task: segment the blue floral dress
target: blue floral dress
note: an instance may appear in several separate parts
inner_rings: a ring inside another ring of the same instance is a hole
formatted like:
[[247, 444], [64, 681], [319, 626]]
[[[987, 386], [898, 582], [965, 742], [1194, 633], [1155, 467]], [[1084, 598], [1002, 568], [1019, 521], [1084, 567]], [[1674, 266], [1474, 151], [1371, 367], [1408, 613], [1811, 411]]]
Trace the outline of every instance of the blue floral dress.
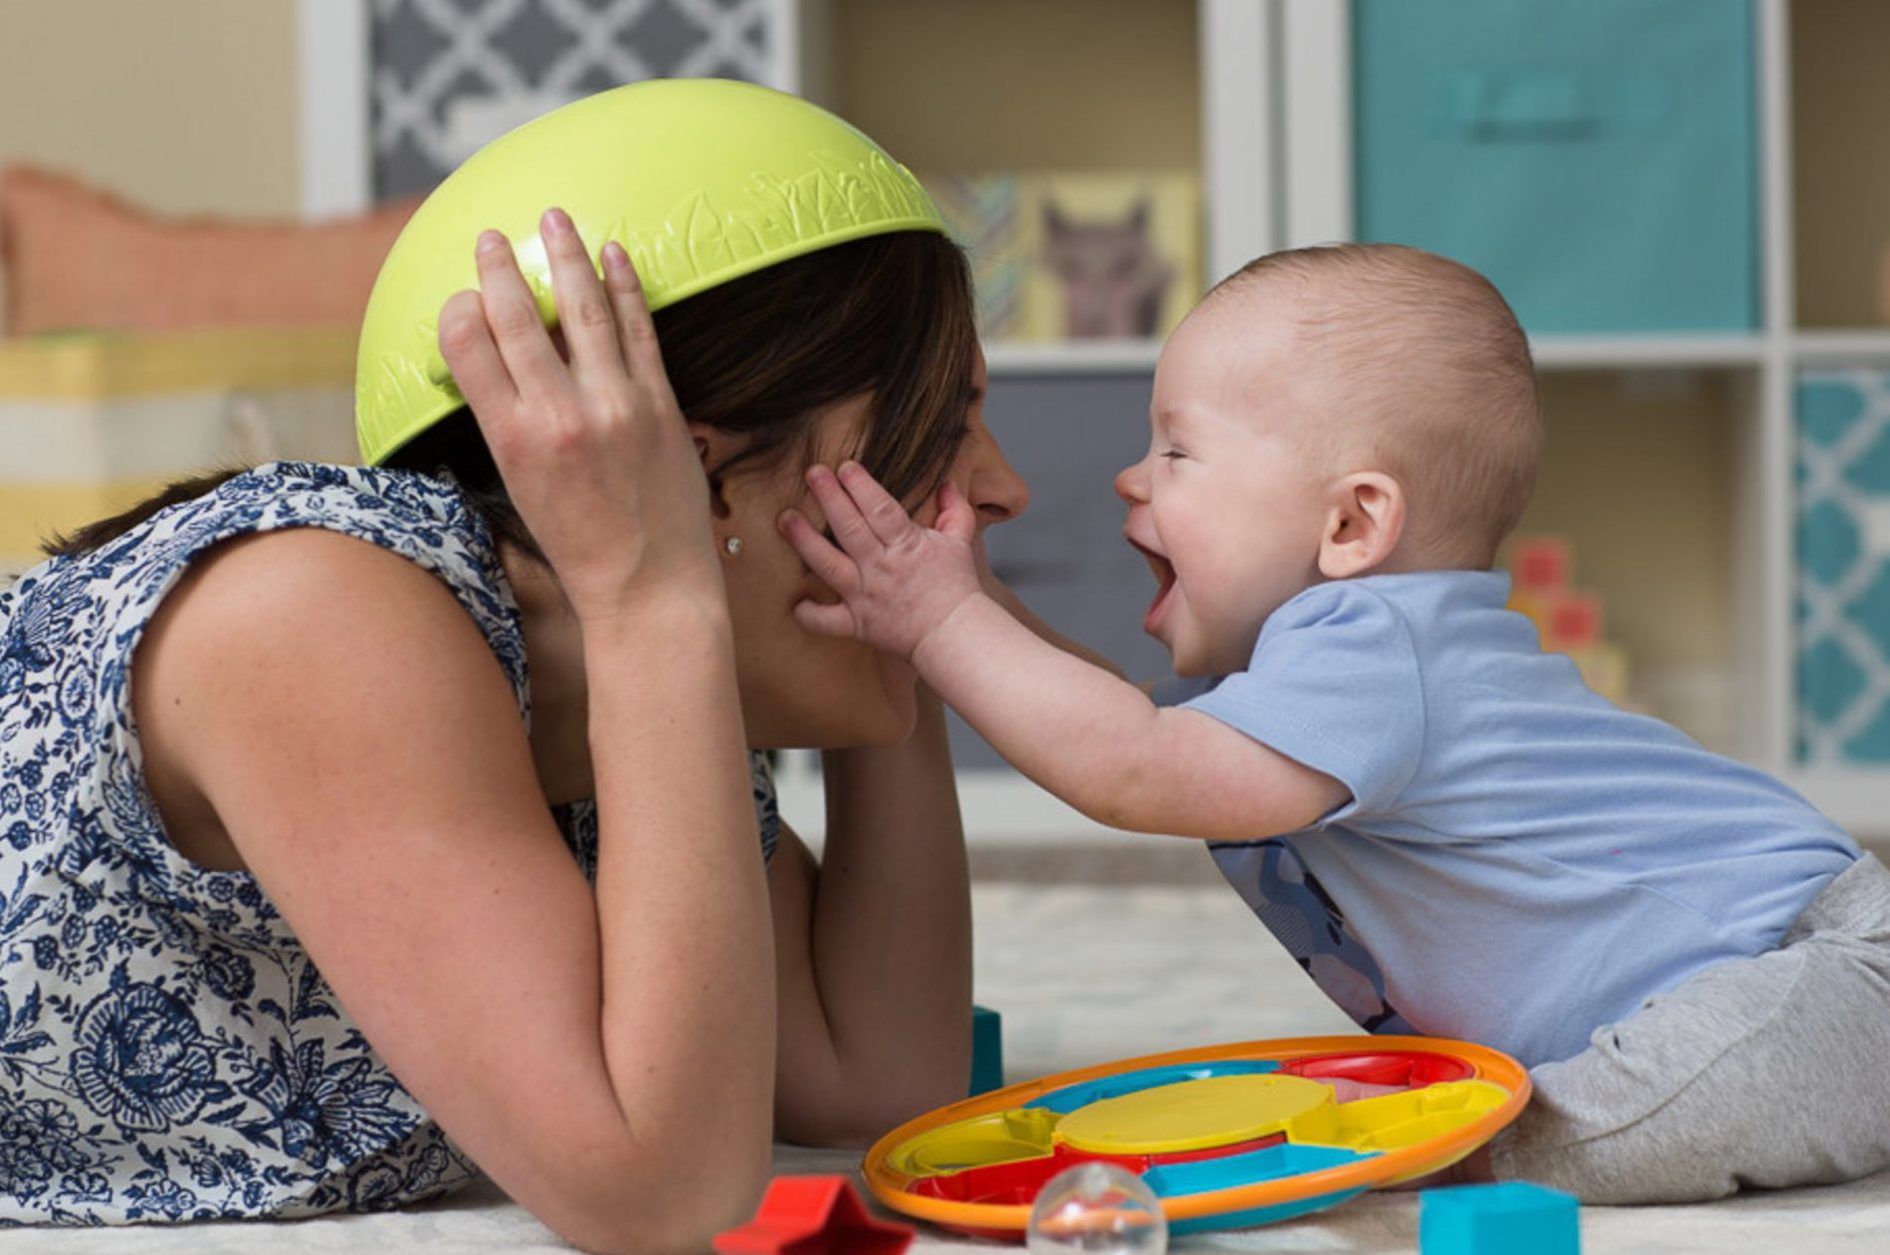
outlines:
[[[171, 508], [95, 551], [45, 562], [0, 592], [0, 1223], [97, 1223], [310, 1214], [391, 1207], [443, 1194], [468, 1180], [475, 1169], [407, 1093], [341, 1009], [331, 990], [251, 874], [204, 869], [183, 858], [167, 840], [143, 778], [127, 673], [142, 631], [189, 561], [212, 545], [246, 533], [315, 525], [363, 538], [409, 558], [442, 579], [481, 629], [516, 690], [521, 719], [530, 720], [526, 662], [516, 607], [489, 534], [448, 483], [405, 472], [279, 462], [237, 476], [203, 497]], [[589, 876], [596, 856], [595, 811], [587, 801], [556, 812], [574, 855]], [[755, 755], [752, 775], [765, 855], [772, 853], [778, 825], [765, 760]]]

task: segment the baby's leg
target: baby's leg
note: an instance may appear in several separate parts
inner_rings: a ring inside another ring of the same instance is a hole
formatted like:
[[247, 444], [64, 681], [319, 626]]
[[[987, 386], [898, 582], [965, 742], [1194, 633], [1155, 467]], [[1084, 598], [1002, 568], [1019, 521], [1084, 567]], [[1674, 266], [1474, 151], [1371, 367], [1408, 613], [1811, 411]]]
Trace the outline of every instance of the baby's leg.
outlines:
[[1868, 856], [1828, 885], [1772, 953], [1716, 965], [1646, 1002], [1634, 1015], [1594, 1033], [1590, 1048], [1574, 1058], [1531, 1069], [1536, 1094], [1521, 1118], [1492, 1144], [1492, 1167], [1498, 1179], [1525, 1178], [1572, 1192], [1590, 1203], [1621, 1204], [1695, 1201], [1723, 1197], [1743, 1187], [1779, 1187], [1850, 1180], [1890, 1166], [1890, 873]]

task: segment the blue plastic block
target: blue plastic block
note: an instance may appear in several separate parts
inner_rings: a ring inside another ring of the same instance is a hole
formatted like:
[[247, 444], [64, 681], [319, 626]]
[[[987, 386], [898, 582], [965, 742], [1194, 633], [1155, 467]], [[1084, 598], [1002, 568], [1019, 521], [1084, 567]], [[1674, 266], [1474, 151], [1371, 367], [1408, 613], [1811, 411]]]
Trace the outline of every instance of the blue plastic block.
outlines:
[[1494, 1183], [1423, 1191], [1420, 1203], [1419, 1240], [1422, 1255], [1579, 1255], [1579, 1201], [1572, 1195], [1527, 1182]]
[[969, 1095], [974, 1096], [1003, 1087], [1003, 1063], [1001, 1017], [997, 1011], [974, 1005], [972, 1028], [972, 1062]]

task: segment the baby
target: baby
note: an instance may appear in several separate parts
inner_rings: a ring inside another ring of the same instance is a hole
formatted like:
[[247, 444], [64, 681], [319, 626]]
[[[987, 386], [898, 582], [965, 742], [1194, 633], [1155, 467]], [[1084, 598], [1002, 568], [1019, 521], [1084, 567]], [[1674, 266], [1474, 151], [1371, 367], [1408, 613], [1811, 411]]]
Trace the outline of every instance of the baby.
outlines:
[[1044, 639], [981, 589], [969, 506], [947, 486], [932, 525], [921, 526], [855, 464], [808, 473], [837, 549], [801, 514], [783, 515], [784, 534], [841, 600], [797, 607], [801, 624], [909, 657], [926, 681], [1025, 774], [1093, 819], [1118, 828], [1205, 838], [1227, 880], [1324, 990], [1366, 1030], [1466, 1038], [1506, 1050], [1531, 1068], [1536, 1098], [1478, 1169], [1550, 1183], [1600, 1203], [1700, 1200], [1741, 1188], [1851, 1179], [1890, 1165], [1890, 873], [1787, 787], [1587, 690], [1570, 659], [1542, 652], [1530, 621], [1506, 608], [1508, 577], [1490, 567], [1531, 491], [1542, 434], [1527, 341], [1502, 297], [1480, 274], [1436, 255], [1393, 246], [1343, 245], [1262, 256], [1215, 289], [1168, 340], [1156, 369], [1148, 455], [1116, 477], [1128, 542], [1145, 554], [1158, 582], [1143, 628], [1169, 648], [1177, 677], [1144, 690]]

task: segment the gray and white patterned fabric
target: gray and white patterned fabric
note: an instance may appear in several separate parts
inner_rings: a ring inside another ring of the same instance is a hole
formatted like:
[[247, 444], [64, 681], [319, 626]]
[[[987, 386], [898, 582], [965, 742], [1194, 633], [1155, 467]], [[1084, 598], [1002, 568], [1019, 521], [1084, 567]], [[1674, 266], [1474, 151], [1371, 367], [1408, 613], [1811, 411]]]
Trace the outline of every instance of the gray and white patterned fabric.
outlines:
[[1802, 761], [1826, 765], [1890, 765], [1890, 371], [1855, 368], [1803, 371], [1797, 385], [1798, 561], [1798, 751]]
[[522, 122], [576, 98], [622, 84], [660, 77], [718, 77], [772, 84], [775, 3], [770, 0], [374, 0], [371, 33], [373, 178], [376, 199], [427, 191], [478, 147]]

